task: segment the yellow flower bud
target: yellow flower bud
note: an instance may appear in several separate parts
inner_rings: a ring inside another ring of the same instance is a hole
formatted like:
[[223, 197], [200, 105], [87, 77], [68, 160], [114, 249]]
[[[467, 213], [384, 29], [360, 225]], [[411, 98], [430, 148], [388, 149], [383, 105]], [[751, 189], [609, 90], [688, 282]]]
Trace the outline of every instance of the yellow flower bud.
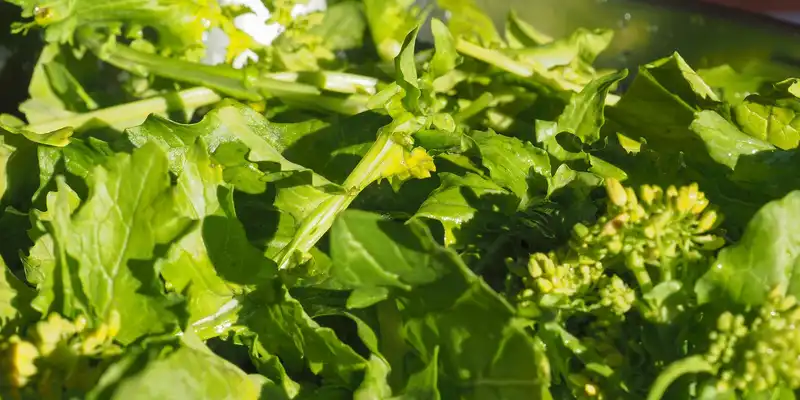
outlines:
[[631, 210], [630, 212], [631, 222], [637, 222], [643, 219], [647, 216], [647, 212], [645, 210], [640, 204], [636, 204]]
[[119, 331], [121, 323], [121, 317], [118, 311], [114, 309], [112, 309], [108, 317], [108, 336], [111, 338], [116, 337]]
[[681, 213], [686, 213], [690, 211], [694, 206], [696, 201], [697, 196], [697, 192], [690, 187], [682, 187], [679, 192], [676, 203], [677, 210]]
[[644, 228], [644, 234], [648, 239], [652, 239], [656, 237], [657, 231], [655, 227], [651, 225], [649, 225]]
[[596, 386], [590, 383], [587, 383], [584, 387], [584, 391], [587, 396], [593, 397], [597, 395], [598, 394], [598, 390]]
[[627, 205], [632, 207], [638, 205], [638, 200], [634, 190], [631, 188], [625, 188], [625, 190], [627, 198]]
[[537, 278], [541, 276], [542, 276], [543, 272], [542, 268], [538, 261], [537, 261], [535, 256], [531, 256], [529, 259], [528, 264], [528, 271], [532, 278]]
[[613, 178], [606, 178], [605, 182], [608, 195], [613, 204], [617, 206], [624, 206], [627, 202], [627, 195], [625, 189], [622, 185], [617, 179]]
[[674, 185], [670, 185], [667, 189], [666, 191], [666, 195], [668, 199], [672, 199], [678, 197], [678, 193], [679, 194], [677, 189]]
[[617, 239], [615, 239], [608, 243], [607, 247], [612, 254], [618, 254], [621, 252], [623, 245], [621, 241]]
[[554, 275], [556, 272], [556, 266], [554, 262], [548, 257], [544, 254], [538, 252], [535, 256], [537, 257], [537, 261], [542, 265], [544, 273], [547, 275]]
[[553, 288], [553, 284], [549, 281], [545, 279], [541, 278], [540, 278], [536, 280], [536, 283], [539, 289], [542, 293], [548, 293], [552, 291], [554, 287]]
[[693, 214], [700, 214], [709, 204], [709, 200], [704, 196], [700, 196], [696, 201], [694, 205], [691, 210]]
[[86, 337], [83, 342], [81, 349], [83, 354], [90, 354], [97, 350], [105, 342], [108, 337], [108, 326], [103, 322], [97, 329]]
[[653, 202], [655, 198], [655, 191], [653, 187], [648, 185], [643, 185], [640, 189], [640, 196], [643, 201], [648, 205], [652, 205]]
[[718, 213], [714, 210], [708, 210], [703, 214], [698, 222], [697, 233], [702, 233], [706, 232], [714, 227], [716, 223], [718, 218]]
[[22, 341], [17, 337], [12, 337], [12, 345], [11, 350], [12, 358], [12, 380], [16, 381], [11, 383], [17, 387], [22, 387], [26, 385], [29, 378], [37, 373], [37, 368], [34, 361], [40, 356], [36, 346], [26, 341]]
[[88, 325], [88, 320], [85, 316], [81, 315], [75, 319], [74, 324], [75, 327], [77, 332], [82, 332]]
[[725, 240], [723, 238], [713, 235], [706, 235], [702, 236], [694, 237], [694, 241], [702, 245], [702, 249], [712, 251], [722, 248], [725, 244]]

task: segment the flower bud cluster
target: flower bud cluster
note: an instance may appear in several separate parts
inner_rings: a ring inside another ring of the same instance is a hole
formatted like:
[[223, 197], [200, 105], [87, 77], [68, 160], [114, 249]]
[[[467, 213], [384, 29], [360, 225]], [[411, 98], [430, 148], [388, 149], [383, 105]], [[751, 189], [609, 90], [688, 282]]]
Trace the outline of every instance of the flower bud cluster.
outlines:
[[[649, 292], [654, 285], [647, 267], [653, 267], [660, 281], [677, 280], [688, 281], [702, 273], [703, 269], [693, 267], [708, 260], [709, 255], [724, 244], [724, 239], [711, 233], [721, 223], [721, 217], [709, 204], [708, 200], [695, 184], [678, 188], [671, 186], [665, 190], [655, 186], [645, 185], [640, 188], [639, 195], [613, 178], [607, 178], [606, 185], [609, 203], [607, 212], [591, 225], [577, 224], [573, 229], [573, 237], [566, 248], [550, 254], [537, 253], [530, 256], [525, 266], [516, 266], [517, 271], [523, 278], [526, 288], [518, 295], [520, 303], [534, 302], [541, 306], [547, 306], [543, 300], [549, 297], [569, 298], [582, 302], [588, 310], [604, 309], [621, 316], [630, 309], [636, 300], [636, 292], [612, 269], [620, 263], [633, 273], [643, 294]], [[576, 302], [567, 302], [573, 308]]]
[[[52, 314], [45, 320], [39, 322], [30, 330], [27, 340], [15, 335], [0, 344], [0, 382], [14, 393], [27, 386], [37, 378], [54, 380], [57, 375], [66, 380], [80, 380], [86, 378], [86, 371], [77, 371], [75, 367], [88, 366], [80, 360], [90, 357], [102, 357], [117, 354], [120, 349], [112, 343], [119, 330], [120, 324], [120, 314], [112, 311], [107, 321], [92, 329], [88, 328], [88, 320], [81, 316], [72, 321], [67, 320], [57, 314]], [[50, 387], [52, 382], [47, 383], [39, 382], [38, 387]]]
[[695, 183], [679, 188], [671, 186], [664, 190], [658, 186], [642, 185], [638, 197], [633, 189], [623, 187], [620, 182], [609, 177], [606, 181], [606, 189], [610, 200], [607, 212], [591, 227], [579, 225], [574, 228], [575, 238], [570, 245], [576, 250], [597, 259], [623, 254], [627, 263], [636, 268], [637, 264], [660, 265], [666, 262], [682, 264], [704, 259], [708, 252], [718, 249], [724, 245], [724, 239], [709, 232], [718, 227], [722, 220], [717, 211], [709, 207], [709, 201]]
[[716, 330], [710, 334], [711, 345], [706, 355], [706, 361], [718, 368], [717, 390], [721, 392], [732, 390], [757, 393], [782, 384], [792, 389], [800, 388], [800, 306], [794, 296], [784, 296], [775, 290], [750, 322], [744, 315], [736, 315], [730, 312], [725, 312], [718, 318]]

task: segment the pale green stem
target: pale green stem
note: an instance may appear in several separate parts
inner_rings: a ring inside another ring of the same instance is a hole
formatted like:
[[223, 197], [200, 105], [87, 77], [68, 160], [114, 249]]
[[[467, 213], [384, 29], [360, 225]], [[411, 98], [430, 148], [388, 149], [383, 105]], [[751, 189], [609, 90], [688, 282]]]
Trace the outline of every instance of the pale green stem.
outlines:
[[209, 88], [197, 87], [178, 92], [172, 95], [160, 96], [137, 101], [43, 122], [27, 125], [24, 129], [37, 133], [48, 133], [66, 127], [78, 128], [92, 121], [98, 121], [120, 130], [141, 124], [147, 116], [166, 112], [176, 107], [173, 98], [180, 101], [178, 105], [186, 109], [191, 109], [215, 103], [221, 100], [220, 96]]

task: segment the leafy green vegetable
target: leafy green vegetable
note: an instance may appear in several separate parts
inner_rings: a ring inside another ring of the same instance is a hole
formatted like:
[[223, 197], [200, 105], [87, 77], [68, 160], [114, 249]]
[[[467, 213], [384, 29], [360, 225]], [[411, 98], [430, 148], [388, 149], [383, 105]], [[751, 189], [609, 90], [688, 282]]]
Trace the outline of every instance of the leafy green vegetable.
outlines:
[[8, 0], [22, 10], [17, 32], [38, 30], [45, 41], [22, 104], [0, 116], [0, 397], [14, 399], [108, 398], [291, 399], [793, 399], [800, 388], [797, 252], [800, 200], [797, 79], [755, 67], [693, 70], [678, 53], [645, 65], [624, 89], [628, 71], [598, 70], [593, 63], [612, 41], [611, 30], [578, 29], [564, 37], [552, 37], [510, 12], [501, 27], [473, 1], [441, 0], [421, 8], [411, 0], [277, 1], [154, 0], [68, 1]]

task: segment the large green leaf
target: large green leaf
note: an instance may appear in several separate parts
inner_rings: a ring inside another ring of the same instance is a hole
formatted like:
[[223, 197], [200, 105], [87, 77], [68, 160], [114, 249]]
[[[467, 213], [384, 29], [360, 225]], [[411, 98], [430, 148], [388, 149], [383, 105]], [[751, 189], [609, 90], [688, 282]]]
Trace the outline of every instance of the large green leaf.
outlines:
[[180, 223], [175, 224], [167, 157], [156, 145], [146, 145], [131, 155], [119, 154], [112, 158], [103, 166], [95, 168], [87, 183], [90, 193], [77, 212], [70, 214], [75, 202], [70, 200], [69, 189], [61, 180], [59, 191], [53, 202], [52, 221], [48, 230], [54, 243], [57, 265], [52, 273], [45, 274], [45, 280], [39, 293], [41, 311], [57, 311], [74, 316], [78, 311], [89, 312], [101, 320], [110, 318], [112, 313], [119, 313], [122, 321], [118, 339], [126, 344], [146, 334], [164, 332], [173, 329], [178, 321], [175, 312], [171, 310], [175, 303], [162, 293], [161, 284], [152, 263], [156, 246], [171, 240], [179, 233]]
[[[114, 373], [129, 372], [129, 374], [113, 384], [108, 386], [109, 390], [102, 392], [97, 390], [92, 398], [129, 399], [166, 399], [185, 398], [215, 400], [233, 399], [252, 400], [260, 399], [265, 378], [249, 376], [239, 368], [215, 354], [196, 338], [190, 336], [183, 339], [179, 347], [162, 358], [151, 359], [156, 352], [145, 353], [122, 361], [107, 372], [104, 380], [112, 380], [116, 378]], [[145, 362], [143, 366], [137, 365]]]
[[549, 156], [545, 151], [519, 139], [490, 132], [476, 132], [472, 136], [478, 146], [483, 164], [489, 171], [492, 181], [514, 193], [520, 200], [520, 206], [524, 207], [537, 195], [547, 192], [547, 181], [551, 173]]
[[463, 176], [447, 173], [440, 173], [441, 185], [425, 201], [416, 212], [415, 217], [424, 218], [439, 221], [444, 229], [444, 244], [449, 245], [457, 245], [464, 246], [472, 242], [476, 235], [483, 233], [488, 225], [495, 224], [499, 226], [509, 219], [518, 208], [520, 201], [514, 194], [504, 189], [488, 179], [473, 173], [468, 173]]
[[446, 10], [451, 14], [448, 20], [448, 26], [453, 35], [457, 38], [461, 38], [474, 41], [487, 46], [503, 42], [490, 17], [476, 5], [473, 0], [437, 0], [438, 6]]
[[800, 296], [800, 216], [800, 191], [794, 191], [782, 199], [767, 204], [753, 217], [739, 242], [721, 251], [715, 263], [698, 283], [696, 289], [701, 302], [731, 302], [743, 305], [759, 305], [765, 302], [770, 292], [776, 289], [788, 295]]
[[627, 76], [627, 70], [623, 70], [617, 73], [606, 75], [596, 79], [586, 85], [581, 92], [573, 96], [558, 120], [559, 131], [573, 133], [585, 143], [592, 143], [600, 139], [600, 130], [604, 123], [604, 109], [607, 96], [612, 86]]
[[[545, 360], [544, 355], [525, 330], [525, 322], [517, 319], [513, 310], [497, 293], [471, 272], [456, 254], [436, 244], [427, 229], [418, 221], [412, 220], [406, 225], [389, 221], [379, 224], [372, 224], [372, 236], [366, 235], [367, 230], [357, 236], [333, 234], [332, 242], [346, 242], [335, 246], [360, 249], [367, 254], [387, 253], [372, 263], [369, 269], [360, 269], [359, 281], [369, 284], [385, 281], [387, 273], [404, 276], [430, 276], [430, 268], [437, 270], [440, 277], [433, 282], [415, 285], [408, 291], [396, 291], [394, 296], [378, 304], [378, 312], [384, 314], [382, 326], [400, 328], [401, 336], [386, 331], [382, 345], [388, 348], [382, 353], [392, 360], [391, 354], [404, 346], [396, 340], [404, 341], [426, 365], [439, 356], [440, 389], [443, 397], [489, 399], [540, 398], [545, 395], [549, 379], [546, 370], [539, 367]], [[407, 268], [398, 270], [396, 264], [408, 265], [405, 261], [408, 250], [385, 252], [391, 241], [406, 243], [424, 243], [435, 266], [424, 263], [414, 265], [422, 271], [414, 274]], [[339, 251], [334, 257], [334, 268], [345, 269], [359, 264], [358, 258], [352, 262]], [[346, 221], [365, 218], [361, 213], [346, 212], [340, 218]], [[382, 235], [386, 240], [371, 240]]]
[[220, 167], [213, 164], [206, 152], [205, 144], [199, 141], [188, 152], [174, 192], [176, 207], [182, 215], [195, 221], [192, 229], [172, 245], [165, 257], [157, 262], [157, 266], [165, 280], [169, 283], [174, 291], [187, 294], [191, 323], [215, 313], [235, 296], [243, 291], [242, 285], [256, 283], [260, 279], [269, 279], [275, 275], [275, 265], [248, 242], [244, 229], [232, 209], [232, 199], [224, 198], [221, 205], [218, 196], [225, 193], [222, 187], [222, 172]]
[[257, 335], [257, 341], [268, 353], [278, 356], [290, 372], [298, 372], [307, 367], [312, 373], [342, 384], [353, 389], [359, 384], [360, 375], [368, 366], [366, 360], [358, 354], [347, 344], [340, 340], [332, 329], [321, 326], [309, 316], [298, 301], [292, 298], [284, 286], [276, 280], [262, 285], [248, 296], [239, 315], [237, 323]]
[[331, 244], [331, 255], [335, 262], [331, 273], [332, 277], [347, 288], [356, 289], [361, 292], [375, 293], [379, 288], [409, 290], [415, 286], [432, 282], [439, 278], [444, 272], [441, 263], [441, 250], [432, 238], [424, 236], [430, 233], [422, 228], [420, 224], [412, 223], [408, 227], [399, 225], [376, 214], [359, 211], [347, 211], [332, 227], [332, 234], [336, 239]]
[[30, 305], [30, 303], [35, 293], [15, 276], [7, 267], [2, 258], [0, 258], [0, 325], [2, 328], [0, 331], [4, 330], [11, 325], [10, 322], [19, 318], [32, 311]]
[[796, 148], [800, 142], [800, 119], [797, 115], [800, 110], [800, 99], [792, 92], [797, 92], [798, 80], [793, 79], [776, 84], [772, 90], [749, 96], [740, 104], [733, 107], [732, 112], [737, 123], [744, 133], [768, 142], [783, 150]]
[[413, 0], [366, 0], [364, 4], [367, 21], [378, 55], [385, 61], [391, 61], [399, 54], [406, 35], [418, 25], [418, 12], [412, 8]]

